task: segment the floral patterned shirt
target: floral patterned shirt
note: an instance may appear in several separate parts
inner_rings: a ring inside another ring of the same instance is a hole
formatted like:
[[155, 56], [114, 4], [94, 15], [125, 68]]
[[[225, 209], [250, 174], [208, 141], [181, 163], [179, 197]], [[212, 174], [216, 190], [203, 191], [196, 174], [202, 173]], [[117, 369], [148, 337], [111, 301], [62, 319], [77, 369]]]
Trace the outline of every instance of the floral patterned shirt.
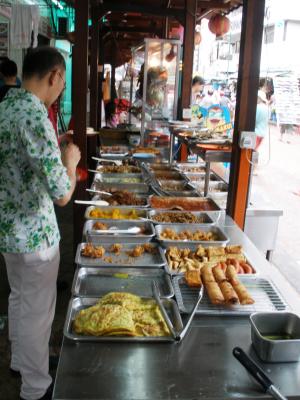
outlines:
[[48, 118], [47, 109], [38, 97], [23, 89], [11, 89], [0, 105], [0, 252], [19, 253], [27, 253], [39, 251], [58, 244], [60, 237], [53, 204], [54, 200], [64, 197], [70, 189], [70, 182], [66, 169], [61, 162], [61, 155], [53, 127]]

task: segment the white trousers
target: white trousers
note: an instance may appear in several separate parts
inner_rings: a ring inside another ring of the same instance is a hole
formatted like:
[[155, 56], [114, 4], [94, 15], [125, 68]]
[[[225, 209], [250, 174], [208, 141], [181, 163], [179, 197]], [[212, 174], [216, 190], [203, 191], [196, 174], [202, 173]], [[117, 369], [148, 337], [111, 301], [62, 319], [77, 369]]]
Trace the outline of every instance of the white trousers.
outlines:
[[43, 396], [52, 382], [52, 378], [49, 374], [49, 342], [55, 310], [56, 298], [56, 283], [60, 258], [58, 245], [51, 248], [33, 253], [22, 253], [18, 254], [6, 253], [4, 255], [11, 292], [9, 298], [8, 316], [9, 324], [9, 339], [11, 343], [11, 368], [21, 373], [22, 381], [20, 396], [27, 400], [35, 400]]

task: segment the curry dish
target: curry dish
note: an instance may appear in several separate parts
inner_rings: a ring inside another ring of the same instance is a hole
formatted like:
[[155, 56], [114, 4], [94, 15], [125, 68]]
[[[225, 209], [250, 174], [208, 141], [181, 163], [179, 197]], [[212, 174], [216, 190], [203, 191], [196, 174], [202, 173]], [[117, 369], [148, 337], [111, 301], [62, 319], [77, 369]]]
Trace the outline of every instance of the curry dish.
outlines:
[[139, 219], [139, 217], [137, 213], [134, 209], [128, 211], [124, 211], [117, 208], [112, 210], [104, 210], [99, 208], [95, 208], [90, 211], [89, 216], [90, 218], [107, 219], [121, 219], [119, 220], [127, 219], [134, 220]]
[[73, 328], [76, 334], [98, 336], [169, 336], [170, 334], [167, 326], [155, 301], [151, 299], [143, 299], [138, 296], [129, 293], [121, 292], [111, 292], [103, 297], [93, 306], [82, 310], [77, 313], [73, 322]]

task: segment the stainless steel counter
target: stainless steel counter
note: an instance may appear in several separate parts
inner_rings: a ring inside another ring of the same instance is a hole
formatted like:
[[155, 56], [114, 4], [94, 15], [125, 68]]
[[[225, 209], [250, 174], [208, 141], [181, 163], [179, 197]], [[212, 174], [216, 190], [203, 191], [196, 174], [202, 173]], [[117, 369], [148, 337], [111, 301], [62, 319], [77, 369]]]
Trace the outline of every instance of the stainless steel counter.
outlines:
[[[265, 399], [270, 397], [262, 393], [261, 389], [233, 357], [232, 350], [235, 346], [240, 346], [253, 357], [261, 365], [283, 394], [292, 399], [300, 399], [300, 363], [266, 364], [260, 362], [251, 346], [250, 325], [247, 318], [209, 317], [197, 316], [189, 333], [181, 344], [163, 344], [89, 343], [75, 344], [67, 340], [63, 342], [53, 397], [54, 400], [149, 400], [167, 399], [194, 400], [202, 398], [207, 400], [236, 398], [249, 399]], [[264, 257], [228, 216], [224, 221], [225, 229], [232, 242], [242, 244], [247, 253], [263, 275], [271, 278], [293, 310], [300, 313], [300, 299], [291, 286], [285, 281], [284, 277], [267, 262]]]

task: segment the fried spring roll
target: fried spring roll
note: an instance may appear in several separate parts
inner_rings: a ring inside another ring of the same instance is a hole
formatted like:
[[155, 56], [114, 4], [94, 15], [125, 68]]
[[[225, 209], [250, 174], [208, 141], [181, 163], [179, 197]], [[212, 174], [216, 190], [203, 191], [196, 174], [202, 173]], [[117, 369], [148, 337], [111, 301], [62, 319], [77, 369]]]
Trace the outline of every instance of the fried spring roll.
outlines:
[[254, 304], [254, 301], [243, 284], [237, 279], [234, 279], [230, 281], [234, 289], [237, 294], [241, 305]]
[[226, 281], [226, 277], [224, 272], [219, 263], [217, 266], [213, 267], [213, 269], [212, 269], [214, 277], [217, 283], [222, 283], [220, 282]]
[[228, 265], [226, 271], [226, 277], [229, 281], [237, 279], [237, 273], [235, 267], [231, 264], [226, 264]]
[[205, 265], [201, 270], [201, 276], [204, 283], [204, 284], [208, 284], [210, 282], [215, 282], [215, 279], [212, 270], [212, 268], [213, 267]]
[[223, 295], [220, 289], [218, 284], [215, 282], [208, 282], [205, 286], [208, 296], [212, 304], [217, 305], [226, 303]]
[[225, 301], [226, 304], [230, 304], [231, 305], [239, 303], [239, 299], [236, 293], [231, 284], [228, 281], [224, 281], [219, 283], [219, 286], [224, 297]]

